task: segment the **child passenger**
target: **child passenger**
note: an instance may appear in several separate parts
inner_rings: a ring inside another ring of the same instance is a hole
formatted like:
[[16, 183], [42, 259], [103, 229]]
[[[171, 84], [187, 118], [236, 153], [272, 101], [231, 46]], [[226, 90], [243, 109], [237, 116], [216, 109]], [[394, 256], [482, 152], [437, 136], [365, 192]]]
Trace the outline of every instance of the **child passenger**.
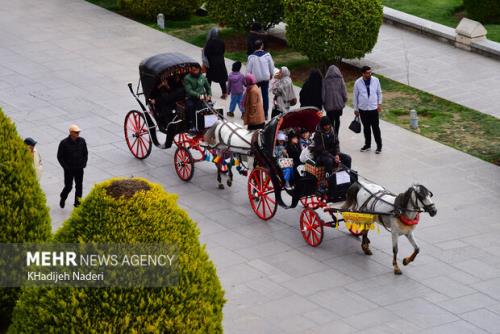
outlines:
[[286, 162], [289, 157], [286, 146], [287, 137], [285, 133], [280, 131], [278, 134], [276, 143], [274, 151], [274, 155], [280, 166], [281, 167], [286, 184], [285, 183], [285, 188], [290, 188], [290, 182], [292, 178], [293, 172], [293, 165], [288, 166], [290, 165]]
[[229, 75], [228, 80], [228, 93], [231, 97], [230, 102], [229, 112], [226, 114], [231, 117], [235, 116], [234, 115], [234, 111], [237, 104], [243, 116], [244, 111], [241, 106], [241, 102], [243, 97], [245, 82], [244, 75], [240, 71], [242, 65], [240, 61], [235, 61], [232, 66], [232, 71]]

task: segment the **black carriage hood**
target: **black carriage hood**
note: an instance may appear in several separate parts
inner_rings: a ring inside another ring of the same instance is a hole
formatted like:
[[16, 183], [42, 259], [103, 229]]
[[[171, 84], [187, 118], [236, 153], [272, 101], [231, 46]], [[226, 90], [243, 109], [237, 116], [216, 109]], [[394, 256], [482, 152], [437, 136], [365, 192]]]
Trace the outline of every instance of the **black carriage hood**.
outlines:
[[180, 53], [161, 53], [163, 54], [158, 54], [145, 59], [141, 62], [139, 66], [140, 78], [144, 93], [147, 99], [148, 98], [152, 90], [158, 83], [160, 77], [166, 70], [194, 66], [199, 66], [198, 62], [192, 58]]

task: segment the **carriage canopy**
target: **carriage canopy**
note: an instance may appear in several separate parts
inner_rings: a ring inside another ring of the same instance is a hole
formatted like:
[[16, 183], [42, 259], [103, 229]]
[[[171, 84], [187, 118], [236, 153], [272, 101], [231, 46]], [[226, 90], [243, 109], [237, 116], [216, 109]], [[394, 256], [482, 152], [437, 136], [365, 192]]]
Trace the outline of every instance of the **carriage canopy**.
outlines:
[[144, 94], [147, 100], [149, 98], [152, 91], [159, 83], [161, 77], [172, 77], [176, 75], [182, 76], [188, 72], [190, 67], [195, 66], [199, 66], [198, 62], [191, 58], [180, 53], [164, 53], [156, 55], [147, 58], [142, 61], [139, 66], [140, 78]]
[[287, 112], [283, 115], [275, 117], [267, 124], [262, 132], [261, 142], [264, 149], [271, 157], [273, 153], [277, 135], [280, 130], [304, 128], [314, 133], [316, 127], [319, 123], [322, 116], [323, 116], [322, 111], [314, 107], [305, 107]]

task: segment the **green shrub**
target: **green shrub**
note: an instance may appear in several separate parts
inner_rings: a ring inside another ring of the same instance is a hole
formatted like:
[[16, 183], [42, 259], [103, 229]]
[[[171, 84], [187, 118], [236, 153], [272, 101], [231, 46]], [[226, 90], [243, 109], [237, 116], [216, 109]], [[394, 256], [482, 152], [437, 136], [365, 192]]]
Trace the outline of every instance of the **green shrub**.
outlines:
[[238, 30], [248, 31], [253, 22], [259, 22], [265, 30], [282, 21], [283, 17], [283, 7], [282, 0], [234, 0], [229, 2], [225, 0], [207, 0], [207, 9], [210, 16], [220, 23], [234, 28]]
[[381, 0], [284, 0], [285, 8], [285, 21], [287, 25], [287, 40], [291, 46], [305, 55], [314, 62], [326, 64], [339, 61], [343, 58], [361, 58], [375, 46], [383, 17]]
[[160, 185], [150, 183], [143, 179], [112, 179], [95, 186], [79, 207], [56, 233], [55, 240], [63, 243], [86, 242], [115, 243], [176, 243], [179, 251], [179, 285], [162, 288], [134, 288], [130, 289], [110, 288], [61, 288], [27, 289], [23, 291], [13, 314], [13, 323], [8, 333], [196, 333], [222, 333], [222, 309], [224, 302], [223, 292], [214, 267], [205, 250], [198, 241], [199, 231], [196, 225], [176, 203], [176, 195], [166, 194]]
[[196, 11], [200, 6], [202, 0], [120, 0], [120, 7], [126, 11], [131, 15], [138, 18], [142, 18], [151, 20], [155, 20], [159, 13], [163, 13], [166, 18], [171, 18], [175, 19], [188, 17]]
[[[37, 180], [32, 158], [27, 147], [19, 136], [13, 123], [0, 109], [0, 243], [15, 243], [45, 241], [50, 237], [51, 232], [50, 217], [46, 202], [45, 196]], [[0, 328], [10, 321], [10, 316], [18, 294], [19, 289], [0, 289]]]
[[484, 24], [491, 23], [495, 23], [500, 24], [500, 0], [462, 0], [468, 17], [474, 20], [476, 20]]

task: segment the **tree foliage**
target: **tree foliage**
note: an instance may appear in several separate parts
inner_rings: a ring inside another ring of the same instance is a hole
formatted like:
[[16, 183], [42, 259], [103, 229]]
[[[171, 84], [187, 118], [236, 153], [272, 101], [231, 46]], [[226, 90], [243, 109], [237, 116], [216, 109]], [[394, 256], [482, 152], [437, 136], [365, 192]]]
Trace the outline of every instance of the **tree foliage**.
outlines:
[[236, 29], [246, 31], [251, 27], [252, 23], [256, 22], [260, 23], [265, 30], [282, 21], [283, 17], [283, 7], [282, 0], [235, 0], [231, 1], [221, 0], [207, 0], [207, 9], [210, 16], [218, 22]]
[[[49, 211], [46, 205], [46, 198], [38, 182], [33, 164], [33, 159], [27, 147], [17, 133], [14, 123], [8, 118], [4, 114], [0, 108], [0, 243], [16, 243], [45, 241], [49, 239], [51, 232], [50, 218]], [[12, 288], [0, 289], [0, 325], [10, 322], [10, 315], [19, 293], [19, 289]]]
[[491, 23], [496, 23], [500, 24], [500, 0], [462, 0], [468, 17], [474, 20], [476, 20], [484, 24]]
[[[224, 302], [223, 291], [214, 266], [198, 239], [199, 231], [196, 225], [176, 203], [176, 195], [165, 193], [162, 187], [142, 179], [111, 179], [95, 186], [79, 207], [56, 233], [55, 241], [65, 243], [163, 243], [176, 245], [179, 257], [179, 276], [177, 285], [160, 288], [133, 288], [129, 289], [109, 288], [32, 288], [24, 290], [15, 308], [9, 333], [187, 333], [222, 333], [222, 309]], [[123, 189], [121, 196], [109, 189]]]
[[201, 0], [119, 0], [120, 6], [121, 8], [126, 10], [129, 14], [135, 17], [155, 20], [159, 13], [163, 13], [166, 17], [175, 19], [188, 17], [196, 11], [201, 6]]
[[286, 38], [291, 46], [305, 55], [314, 62], [325, 63], [338, 61], [344, 58], [360, 58], [372, 50], [376, 43], [383, 16], [381, 0], [284, 0], [285, 12], [285, 21], [287, 25]]

